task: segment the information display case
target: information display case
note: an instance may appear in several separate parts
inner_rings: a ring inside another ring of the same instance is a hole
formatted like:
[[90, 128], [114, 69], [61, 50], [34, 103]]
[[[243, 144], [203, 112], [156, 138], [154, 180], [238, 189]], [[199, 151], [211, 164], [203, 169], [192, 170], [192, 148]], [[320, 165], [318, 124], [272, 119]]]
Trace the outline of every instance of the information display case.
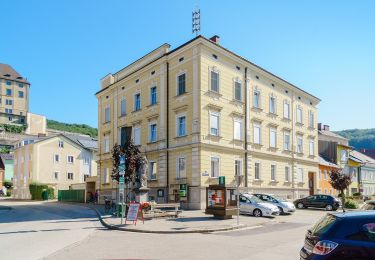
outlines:
[[236, 193], [235, 194], [236, 188], [234, 187], [230, 187], [219, 185], [211, 185], [206, 188], [206, 209], [204, 213], [214, 215], [215, 218], [226, 219], [232, 218], [232, 216], [237, 214], [237, 210]]

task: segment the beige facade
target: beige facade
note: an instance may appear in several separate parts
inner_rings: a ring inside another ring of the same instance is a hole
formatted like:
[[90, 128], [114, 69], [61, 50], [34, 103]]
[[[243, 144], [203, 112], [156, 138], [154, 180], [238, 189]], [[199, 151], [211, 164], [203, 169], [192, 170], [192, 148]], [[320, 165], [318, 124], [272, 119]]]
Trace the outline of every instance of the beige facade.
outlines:
[[[111, 149], [115, 143], [121, 143], [121, 127], [132, 127], [132, 137], [149, 160], [149, 197], [159, 202], [170, 201], [180, 201], [190, 208], [203, 208], [205, 204], [205, 186], [216, 183], [219, 176], [225, 176], [227, 185], [234, 185], [235, 172], [244, 176], [243, 191], [258, 191], [274, 193], [287, 198], [299, 197], [309, 194], [309, 176], [316, 181], [318, 170], [318, 142], [316, 124], [319, 99], [270, 73], [202, 36], [199, 36], [170, 52], [167, 43], [116, 73], [108, 75], [102, 79], [102, 89], [97, 94], [98, 102], [99, 144], [99, 184], [102, 194], [115, 194], [116, 184], [110, 180], [111, 164]], [[187, 198], [180, 198], [179, 193], [179, 184], [187, 184], [189, 188]]]
[[27, 127], [25, 133], [29, 135], [46, 135], [47, 133], [47, 120], [45, 116], [31, 113], [27, 113]]
[[60, 189], [69, 189], [70, 185], [80, 183], [84, 183], [86, 177], [95, 176], [97, 169], [95, 151], [86, 147], [90, 144], [87, 137], [60, 134], [56, 136], [34, 139], [23, 140], [16, 144], [14, 154], [14, 175], [13, 179], [14, 189], [13, 193], [15, 198], [20, 199], [30, 199], [29, 184], [35, 182], [47, 184], [55, 188], [55, 192]]

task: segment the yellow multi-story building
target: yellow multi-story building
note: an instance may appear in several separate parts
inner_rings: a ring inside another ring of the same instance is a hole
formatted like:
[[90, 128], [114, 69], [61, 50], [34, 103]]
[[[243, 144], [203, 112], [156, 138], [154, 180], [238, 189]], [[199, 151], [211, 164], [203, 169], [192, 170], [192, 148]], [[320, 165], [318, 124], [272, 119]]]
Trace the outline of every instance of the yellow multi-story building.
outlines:
[[97, 170], [96, 158], [97, 142], [90, 137], [73, 134], [60, 134], [46, 137], [30, 137], [20, 141], [15, 144], [14, 157], [13, 196], [17, 199], [31, 199], [29, 188], [29, 184], [33, 182], [43, 183], [55, 188], [55, 194], [59, 190], [69, 189], [70, 185], [80, 183], [84, 183], [86, 178], [92, 176], [96, 176]]
[[13, 69], [10, 65], [4, 64], [0, 64], [0, 124], [15, 124], [24, 125], [26, 122], [26, 118], [29, 108], [29, 93], [30, 83], [23, 77]]
[[[225, 176], [226, 185], [235, 185], [235, 174], [244, 175], [241, 190], [273, 193], [288, 198], [294, 198], [308, 195], [316, 186], [319, 161], [318, 156], [318, 133], [316, 127], [318, 98], [293, 85], [221, 46], [217, 35], [209, 39], [199, 36], [171, 51], [169, 44], [164, 44], [116, 73], [105, 76], [101, 81], [101, 90], [96, 93], [98, 104], [99, 139], [98, 184], [103, 196], [115, 196], [117, 185], [109, 176], [112, 170], [111, 149], [116, 143], [121, 144], [121, 137], [125, 127], [132, 127], [132, 139], [149, 160], [148, 175], [149, 199], [159, 202], [174, 201], [181, 201], [186, 208], [205, 208], [205, 186], [216, 183], [219, 176]], [[187, 184], [188, 190], [186, 197], [181, 197], [179, 192], [180, 184]]]

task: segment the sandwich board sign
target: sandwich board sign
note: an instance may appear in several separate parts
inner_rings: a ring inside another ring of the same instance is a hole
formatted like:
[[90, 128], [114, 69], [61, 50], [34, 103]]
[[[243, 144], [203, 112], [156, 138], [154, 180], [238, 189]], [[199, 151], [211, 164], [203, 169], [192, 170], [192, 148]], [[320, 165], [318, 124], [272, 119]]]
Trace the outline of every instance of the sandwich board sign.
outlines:
[[125, 222], [126, 225], [126, 221], [132, 221], [134, 222], [132, 223], [136, 225], [137, 220], [140, 215], [144, 224], [144, 222], [143, 213], [141, 208], [140, 207], [140, 203], [133, 202], [129, 204], [129, 207]]

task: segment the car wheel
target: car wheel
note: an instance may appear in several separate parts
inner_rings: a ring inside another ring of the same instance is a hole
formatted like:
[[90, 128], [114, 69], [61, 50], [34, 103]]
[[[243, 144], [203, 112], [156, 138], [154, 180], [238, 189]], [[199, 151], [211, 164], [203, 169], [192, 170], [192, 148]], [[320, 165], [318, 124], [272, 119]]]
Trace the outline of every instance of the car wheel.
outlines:
[[280, 207], [278, 207], [280, 214], [281, 215], [285, 214], [284, 213], [283, 209]]
[[253, 211], [253, 215], [256, 217], [261, 217], [262, 215], [262, 211], [258, 209], [256, 209]]
[[332, 211], [333, 209], [332, 205], [326, 205], [325, 209], [328, 211]]
[[304, 204], [300, 202], [300, 203], [297, 204], [297, 208], [302, 209], [304, 208]]

